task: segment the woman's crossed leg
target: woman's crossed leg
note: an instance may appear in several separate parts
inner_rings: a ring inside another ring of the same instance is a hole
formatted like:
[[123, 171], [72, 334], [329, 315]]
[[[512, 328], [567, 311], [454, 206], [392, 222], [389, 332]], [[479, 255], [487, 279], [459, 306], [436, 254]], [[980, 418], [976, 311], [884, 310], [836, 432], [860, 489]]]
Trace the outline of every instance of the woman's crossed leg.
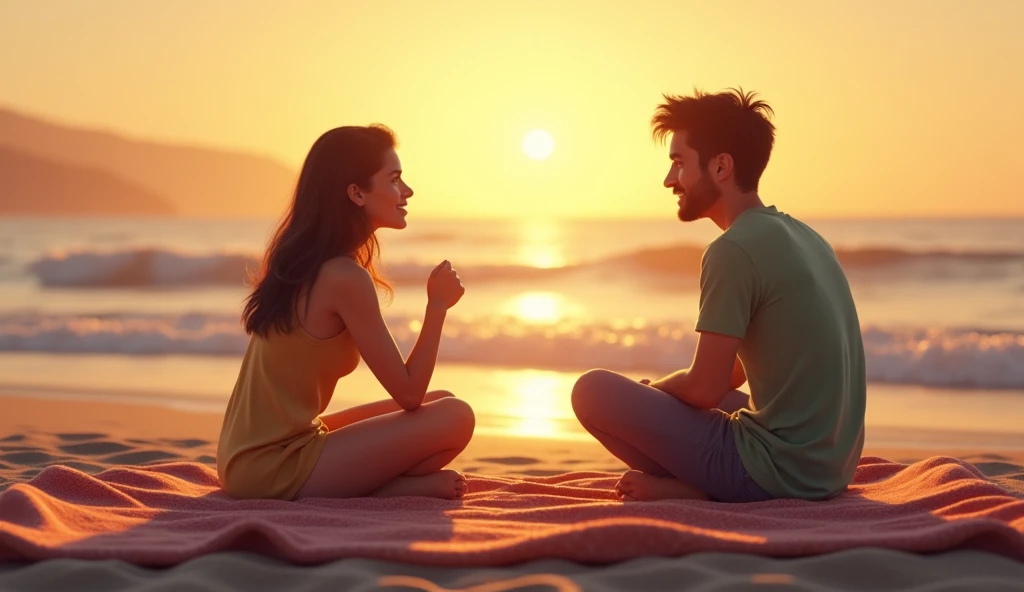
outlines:
[[393, 411], [359, 420], [330, 431], [316, 466], [295, 497], [301, 497], [424, 496], [452, 499], [460, 497], [466, 492], [465, 478], [455, 470], [441, 470], [462, 451], [471, 439], [475, 425], [473, 411], [468, 404], [446, 392], [440, 391], [427, 394], [424, 404], [412, 411]]

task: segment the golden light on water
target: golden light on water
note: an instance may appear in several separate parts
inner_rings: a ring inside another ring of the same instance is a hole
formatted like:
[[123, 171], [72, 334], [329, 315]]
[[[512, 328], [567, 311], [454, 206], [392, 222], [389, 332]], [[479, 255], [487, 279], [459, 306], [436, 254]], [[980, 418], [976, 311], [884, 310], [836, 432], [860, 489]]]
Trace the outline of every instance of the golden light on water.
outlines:
[[520, 245], [519, 260], [533, 267], [542, 268], [553, 268], [562, 267], [566, 264], [566, 260], [559, 248], [545, 245]]
[[549, 418], [541, 417], [523, 417], [518, 419], [512, 429], [516, 435], [524, 437], [532, 437], [553, 438], [558, 436], [559, 431], [556, 423]]
[[551, 292], [527, 292], [517, 295], [508, 305], [507, 312], [525, 322], [533, 324], [554, 324], [564, 319], [567, 313], [564, 299], [561, 295]]
[[513, 373], [508, 378], [512, 396], [509, 407], [505, 411], [512, 420], [511, 431], [514, 435], [528, 437], [563, 438], [567, 435], [559, 426], [561, 421], [567, 421], [573, 417], [570, 397], [575, 378], [561, 373], [529, 370]]
[[553, 220], [530, 220], [524, 222], [519, 228], [518, 245], [516, 263], [541, 268], [552, 268], [565, 266], [567, 261], [563, 246], [565, 241], [562, 225], [558, 222]]

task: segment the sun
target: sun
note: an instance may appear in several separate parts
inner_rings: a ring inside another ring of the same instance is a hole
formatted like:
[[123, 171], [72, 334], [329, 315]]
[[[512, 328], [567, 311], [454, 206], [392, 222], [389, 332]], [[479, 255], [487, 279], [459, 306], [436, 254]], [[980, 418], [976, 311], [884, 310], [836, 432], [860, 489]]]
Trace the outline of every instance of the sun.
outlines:
[[536, 160], [543, 160], [548, 158], [552, 153], [554, 149], [554, 139], [549, 133], [543, 130], [533, 130], [526, 134], [523, 140], [522, 145], [524, 153], [530, 158]]

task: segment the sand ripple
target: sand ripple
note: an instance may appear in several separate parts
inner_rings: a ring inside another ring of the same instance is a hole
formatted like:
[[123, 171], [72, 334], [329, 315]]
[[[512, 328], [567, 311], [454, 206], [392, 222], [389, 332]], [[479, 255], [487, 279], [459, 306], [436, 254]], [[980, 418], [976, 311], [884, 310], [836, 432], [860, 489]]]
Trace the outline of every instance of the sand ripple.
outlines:
[[215, 461], [216, 442], [196, 439], [122, 439], [98, 432], [52, 434], [32, 432], [11, 435], [0, 439], [0, 492], [16, 482], [29, 480], [47, 466], [58, 464], [68, 466], [90, 474], [98, 473], [117, 465], [144, 465], [153, 463], [177, 461], [191, 461], [213, 465]]

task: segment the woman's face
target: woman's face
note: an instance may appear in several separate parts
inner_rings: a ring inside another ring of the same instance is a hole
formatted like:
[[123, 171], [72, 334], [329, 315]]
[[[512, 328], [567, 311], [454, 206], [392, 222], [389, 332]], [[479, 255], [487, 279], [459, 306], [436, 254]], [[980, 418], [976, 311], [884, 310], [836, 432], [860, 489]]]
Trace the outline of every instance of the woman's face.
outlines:
[[395, 149], [390, 149], [385, 153], [383, 166], [372, 178], [371, 184], [372, 190], [366, 190], [350, 184], [348, 191], [350, 199], [364, 210], [373, 229], [385, 228], [402, 229], [406, 227], [406, 207], [408, 199], [413, 195], [413, 191], [401, 177], [401, 164]]

